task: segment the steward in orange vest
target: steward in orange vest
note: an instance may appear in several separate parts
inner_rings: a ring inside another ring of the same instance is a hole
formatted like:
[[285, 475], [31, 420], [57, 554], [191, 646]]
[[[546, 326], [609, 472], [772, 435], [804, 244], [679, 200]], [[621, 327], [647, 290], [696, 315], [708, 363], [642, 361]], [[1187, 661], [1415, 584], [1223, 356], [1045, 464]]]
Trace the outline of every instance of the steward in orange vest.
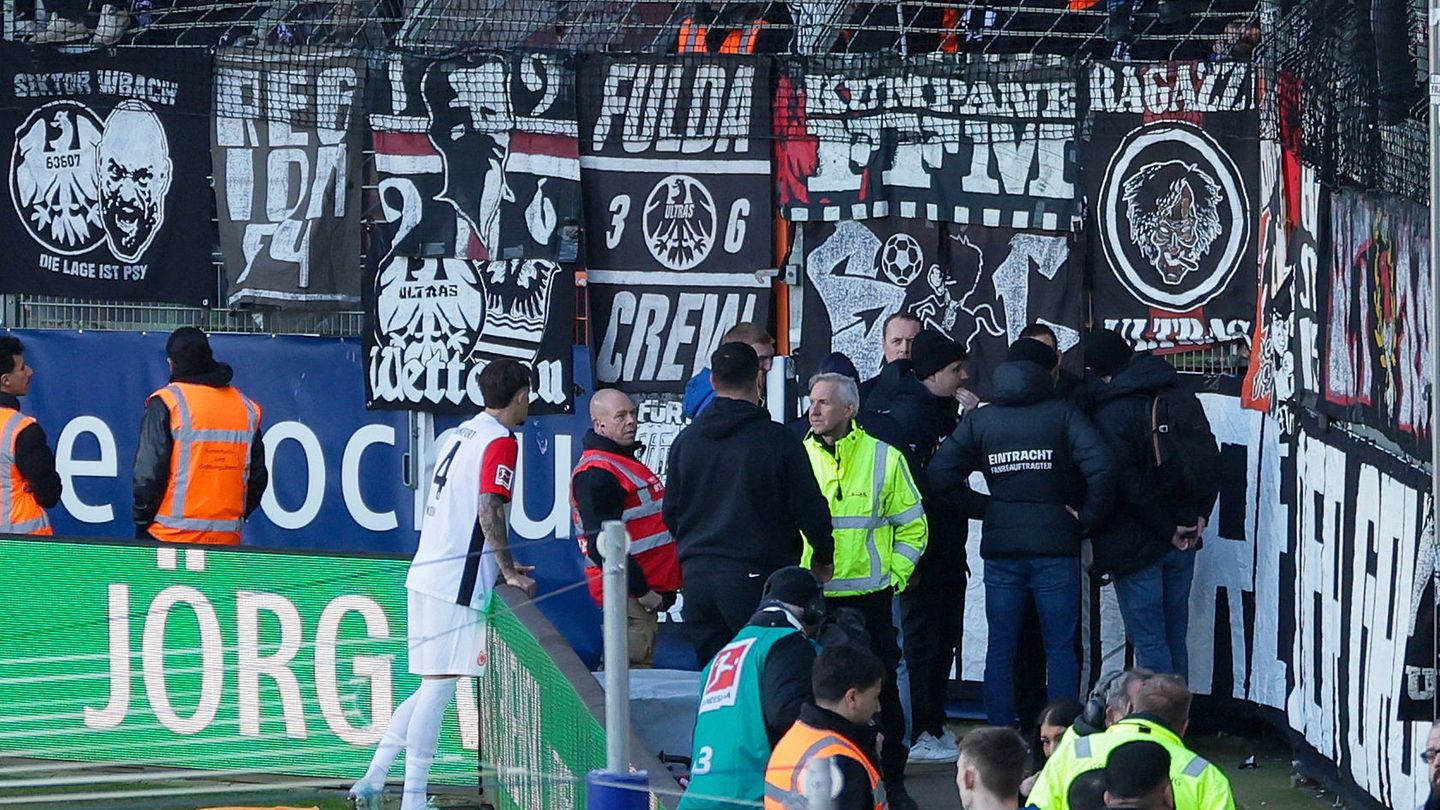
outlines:
[[785, 4], [765, 4], [728, 0], [718, 3], [698, 3], [693, 14], [683, 19], [679, 27], [676, 50], [680, 54], [708, 54], [747, 55], [761, 53], [778, 53], [789, 50], [792, 27], [789, 11]]
[[133, 488], [136, 535], [163, 541], [220, 545], [239, 545], [244, 520], [258, 507], [268, 481], [261, 435], [261, 408], [229, 384], [234, 374], [229, 364], [217, 363], [205, 334], [192, 326], [176, 330], [167, 341], [167, 355], [171, 369], [171, 383], [154, 392], [147, 400], [134, 469]]
[[604, 520], [623, 520], [632, 540], [627, 561], [629, 600], [629, 655], [631, 666], [651, 667], [658, 628], [658, 612], [671, 608], [682, 583], [675, 543], [661, 516], [664, 488], [657, 475], [635, 456], [644, 447], [636, 442], [638, 423], [635, 405], [628, 396], [611, 388], [595, 392], [590, 405], [592, 429], [584, 435], [582, 456], [572, 475], [572, 513], [590, 593], [598, 605], [602, 602], [602, 559], [596, 539]]
[[63, 484], [55, 468], [55, 461], [43, 430], [35, 419], [20, 412], [19, 397], [27, 395], [34, 369], [26, 364], [21, 343], [16, 337], [0, 337], [0, 534], [53, 535], [45, 509], [53, 507], [61, 498]]
[[[811, 675], [816, 702], [804, 704], [797, 721], [774, 748], [767, 767], [764, 802], [764, 810], [806, 810], [808, 806], [806, 768], [828, 768], [834, 810], [884, 810], [889, 807], [877, 765], [876, 731], [870, 724], [881, 708], [879, 696], [884, 674], [882, 661], [866, 649], [848, 643], [825, 647], [816, 659]], [[906, 796], [906, 808], [915, 806]]]

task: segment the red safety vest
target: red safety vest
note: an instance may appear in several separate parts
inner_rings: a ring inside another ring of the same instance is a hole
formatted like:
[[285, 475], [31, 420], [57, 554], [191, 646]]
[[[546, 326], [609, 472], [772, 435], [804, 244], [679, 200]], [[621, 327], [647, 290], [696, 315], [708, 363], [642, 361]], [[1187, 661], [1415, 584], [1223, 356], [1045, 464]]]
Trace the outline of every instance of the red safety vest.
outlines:
[[15, 462], [16, 444], [19, 434], [37, 420], [12, 409], [0, 407], [0, 532], [15, 534], [46, 535], [54, 534], [45, 511], [38, 503]]
[[[606, 470], [615, 478], [626, 494], [622, 518], [631, 537], [630, 554], [640, 566], [651, 589], [656, 592], [672, 592], [680, 589], [682, 581], [675, 542], [662, 519], [664, 486], [651, 470], [636, 458], [597, 449], [586, 449], [572, 475], [594, 468]], [[602, 570], [589, 556], [588, 538], [584, 534], [572, 486], [572, 516], [590, 592], [597, 604], [603, 602]]]
[[[734, 55], [755, 53], [759, 35], [765, 23], [763, 20], [750, 23], [741, 30], [731, 31], [725, 38], [719, 50], [719, 54], [730, 54]], [[679, 53], [693, 53], [698, 54], [709, 53], [707, 42], [709, 30], [707, 26], [695, 22], [693, 18], [686, 18], [681, 24], [677, 49]]]
[[224, 545], [239, 545], [246, 501], [252, 443], [261, 423], [261, 408], [231, 386], [217, 387], [186, 383], [173, 383], [151, 394], [165, 403], [169, 411], [173, 446], [168, 487], [148, 533], [161, 541]]

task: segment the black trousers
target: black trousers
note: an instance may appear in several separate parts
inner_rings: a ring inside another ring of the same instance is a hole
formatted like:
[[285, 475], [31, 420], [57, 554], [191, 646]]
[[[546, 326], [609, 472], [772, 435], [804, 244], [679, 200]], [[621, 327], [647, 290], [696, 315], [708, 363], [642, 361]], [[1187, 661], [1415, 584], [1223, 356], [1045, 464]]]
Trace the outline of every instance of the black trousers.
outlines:
[[765, 583], [772, 571], [757, 569], [753, 570], [724, 566], [715, 566], [712, 561], [695, 561], [682, 566], [684, 604], [682, 610], [686, 633], [695, 651], [699, 665], [703, 668], [749, 621], [758, 608]]
[[899, 648], [892, 612], [893, 590], [886, 590], [864, 595], [826, 598], [827, 612], [843, 607], [855, 609], [863, 616], [866, 630], [870, 637], [871, 650], [881, 661], [886, 670], [880, 696], [879, 728], [884, 736], [881, 753], [881, 773], [888, 792], [897, 792], [903, 789], [905, 768], [908, 757], [908, 742], [904, 738], [905, 719], [899, 696], [897, 677], [901, 653]]
[[957, 581], [953, 576], [924, 576], [912, 581], [912, 585], [900, 595], [901, 619], [904, 632], [904, 655], [909, 676], [912, 719], [912, 741], [925, 732], [938, 738], [943, 733], [946, 719], [945, 704], [952, 666], [958, 655], [962, 641], [965, 592], [965, 578], [962, 574]]

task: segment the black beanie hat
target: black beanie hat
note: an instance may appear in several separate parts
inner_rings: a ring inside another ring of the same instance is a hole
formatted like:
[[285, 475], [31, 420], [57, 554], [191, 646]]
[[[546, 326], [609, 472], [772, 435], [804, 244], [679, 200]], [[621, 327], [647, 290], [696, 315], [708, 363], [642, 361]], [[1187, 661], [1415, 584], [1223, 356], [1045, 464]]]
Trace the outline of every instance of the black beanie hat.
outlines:
[[958, 343], [934, 329], [924, 329], [914, 339], [911, 349], [911, 361], [916, 377], [923, 381], [953, 363], [966, 359], [966, 352]]
[[1058, 363], [1059, 357], [1055, 350], [1048, 345], [1032, 338], [1019, 338], [1009, 348], [1007, 354], [1007, 361], [1018, 361], [1036, 363], [1047, 370], [1053, 370]]
[[823, 588], [819, 580], [812, 571], [798, 566], [789, 566], [773, 572], [766, 581], [762, 594], [762, 600], [772, 600], [803, 608], [814, 607], [823, 612]]
[[1111, 376], [1128, 362], [1134, 353], [1132, 347], [1117, 333], [1106, 330], [1094, 330], [1087, 334], [1084, 345], [1085, 365], [1097, 375], [1102, 377]]
[[173, 362], [176, 375], [190, 375], [208, 372], [216, 367], [212, 349], [204, 332], [192, 325], [174, 330], [167, 340], [166, 349], [167, 357]]
[[855, 380], [858, 385], [860, 381], [860, 376], [855, 366], [848, 356], [841, 352], [836, 351], [828, 355], [819, 365], [817, 373], [838, 373]]

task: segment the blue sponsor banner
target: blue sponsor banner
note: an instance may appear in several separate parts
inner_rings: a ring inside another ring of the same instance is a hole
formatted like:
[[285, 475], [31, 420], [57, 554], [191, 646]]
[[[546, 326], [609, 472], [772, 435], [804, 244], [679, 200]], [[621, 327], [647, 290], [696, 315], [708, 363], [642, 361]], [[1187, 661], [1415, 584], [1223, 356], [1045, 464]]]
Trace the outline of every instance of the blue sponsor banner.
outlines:
[[[235, 367], [234, 384], [263, 407], [266, 448], [271, 455], [271, 484], [261, 507], [245, 527], [245, 545], [409, 555], [417, 543], [416, 491], [405, 484], [406, 453], [429, 451], [460, 418], [437, 419], [435, 439], [412, 443], [407, 414], [364, 410], [361, 349], [359, 339], [215, 334], [211, 339], [217, 359]], [[22, 407], [44, 426], [66, 486], [62, 503], [50, 512], [57, 533], [83, 537], [133, 537], [131, 481], [139, 425], [147, 396], [168, 381], [164, 333], [15, 330], [36, 373]], [[589, 663], [599, 658], [599, 614], [582, 583], [581, 560], [571, 527], [569, 478], [588, 419], [569, 415], [531, 418], [521, 430], [521, 460], [511, 517], [512, 537], [521, 558], [535, 565], [544, 611]], [[577, 381], [591, 378], [588, 351], [575, 351]], [[576, 414], [588, 412], [588, 392], [576, 401]], [[429, 485], [422, 477], [419, 495]]]

